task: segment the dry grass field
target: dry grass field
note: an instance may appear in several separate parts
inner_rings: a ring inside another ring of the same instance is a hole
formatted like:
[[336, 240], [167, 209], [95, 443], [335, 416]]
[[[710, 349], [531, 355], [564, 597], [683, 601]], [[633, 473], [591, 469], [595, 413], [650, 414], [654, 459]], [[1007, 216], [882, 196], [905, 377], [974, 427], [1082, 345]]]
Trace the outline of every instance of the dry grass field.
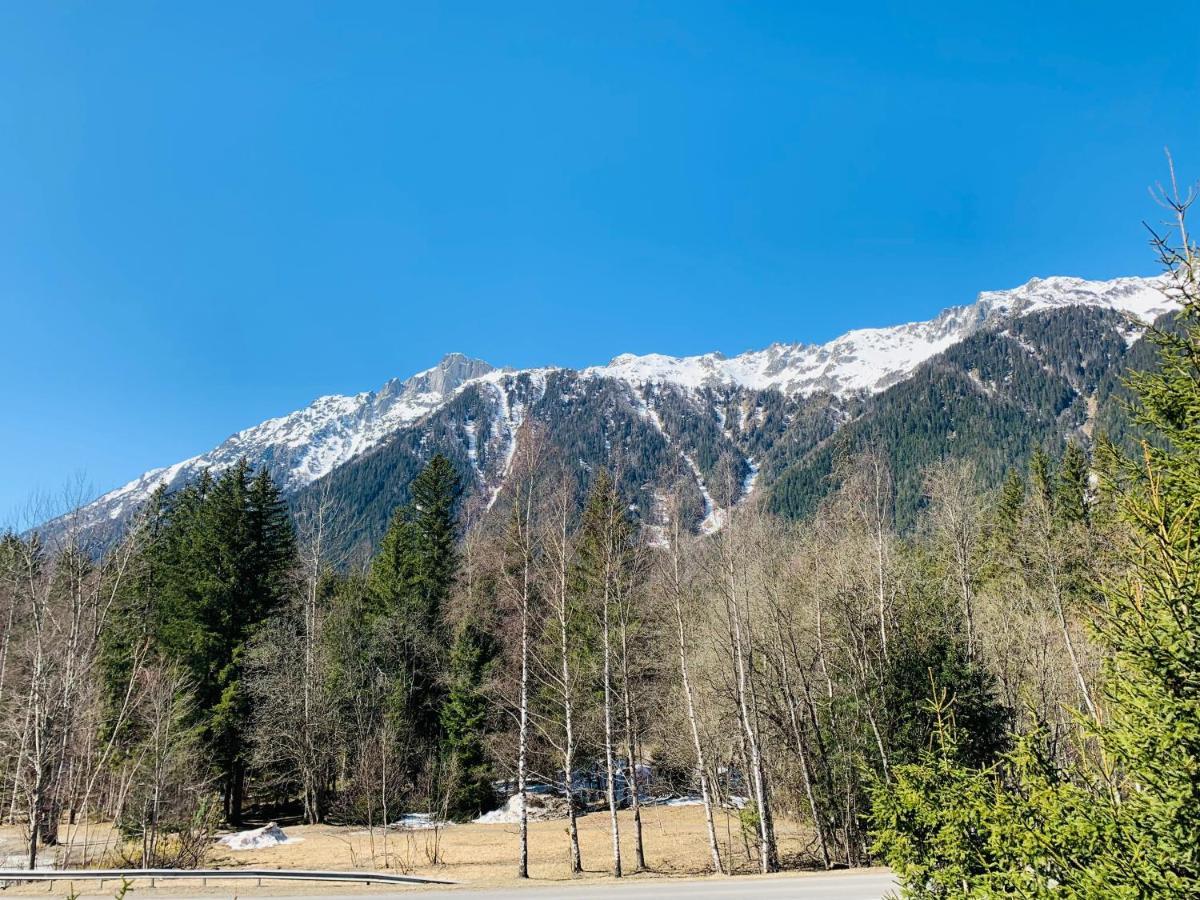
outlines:
[[[285, 828], [289, 836], [302, 841], [262, 850], [231, 852], [218, 850], [214, 860], [223, 866], [231, 865], [328, 868], [378, 868], [468, 883], [497, 883], [512, 880], [518, 849], [518, 826], [511, 824], [466, 824], [435, 831], [366, 830], [359, 828], [309, 826]], [[655, 806], [642, 810], [648, 870], [660, 875], [694, 875], [706, 872], [708, 857], [702, 806]], [[568, 880], [569, 847], [565, 819], [529, 823], [530, 877], [540, 881]], [[607, 814], [594, 813], [578, 819], [584, 868], [589, 876], [608, 875], [610, 839]], [[723, 852], [740, 869], [751, 869], [737, 817], [722, 812], [718, 824]], [[784, 822], [780, 830], [781, 853], [792, 861], [802, 856], [808, 846], [808, 834]], [[626, 810], [620, 814], [623, 859], [627, 870], [633, 871], [632, 817]]]
[[[516, 824], [465, 824], [434, 830], [367, 829], [347, 826], [285, 826], [291, 843], [268, 848], [235, 852], [215, 846], [209, 863], [216, 867], [351, 869], [380, 869], [478, 886], [514, 884], [518, 841]], [[700, 806], [656, 806], [642, 809], [648, 870], [637, 878], [701, 875], [707, 871], [708, 858], [703, 810]], [[572, 880], [568, 870], [568, 843], [565, 820], [530, 822], [530, 882], [548, 885]], [[594, 813], [578, 819], [586, 880], [609, 878], [609, 836], [607, 814]], [[736, 815], [721, 811], [718, 826], [723, 854], [739, 871], [754, 871]], [[786, 820], [778, 825], [781, 855], [792, 866], [803, 866], [811, 851], [809, 833]], [[633, 870], [632, 817], [627, 811], [620, 813], [623, 855], [627, 873]], [[20, 829], [4, 828], [0, 830], [0, 855], [19, 853]], [[263, 887], [264, 892], [308, 893], [320, 889], [291, 882], [274, 882]], [[88, 833], [94, 855], [101, 855], [112, 831], [101, 826]], [[232, 885], [222, 882], [226, 887], [210, 886], [208, 893], [229, 895]], [[20, 888], [20, 892], [47, 893], [45, 885]], [[81, 894], [95, 894], [96, 885], [76, 885]], [[179, 891], [160, 882], [158, 894]], [[187, 893], [197, 893], [193, 883], [187, 882]]]

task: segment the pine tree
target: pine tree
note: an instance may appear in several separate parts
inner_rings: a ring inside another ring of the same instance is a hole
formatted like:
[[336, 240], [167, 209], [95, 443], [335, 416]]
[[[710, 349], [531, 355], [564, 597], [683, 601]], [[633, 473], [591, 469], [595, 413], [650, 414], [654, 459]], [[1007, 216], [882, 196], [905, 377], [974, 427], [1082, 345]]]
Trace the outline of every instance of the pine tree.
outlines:
[[148, 499], [126, 537], [139, 550], [131, 561], [130, 574], [115, 593], [109, 616], [109, 626], [100, 633], [99, 666], [103, 700], [102, 733], [107, 737], [117, 725], [134, 668], [144, 659], [155, 642], [157, 605], [155, 599], [159, 593], [156, 582], [159, 571], [153, 562], [167, 522], [168, 501], [165, 486], [159, 486]]
[[1030, 488], [1035, 495], [1039, 496], [1048, 504], [1052, 504], [1054, 495], [1055, 475], [1052, 461], [1048, 454], [1040, 447], [1036, 447], [1031, 455], [1029, 464], [1030, 480]]
[[1025, 498], [1026, 486], [1023, 478], [1018, 470], [1011, 469], [1004, 482], [997, 507], [997, 517], [1001, 522], [1015, 527], [1020, 518]]
[[1133, 540], [1127, 552], [1128, 574], [1105, 586], [1107, 602], [1097, 630], [1107, 651], [1104, 690], [1109, 712], [1098, 734], [1117, 771], [1107, 818], [1114, 823], [1113, 851], [1097, 877], [1104, 883], [1146, 896], [1194, 897], [1200, 895], [1200, 459], [1200, 251], [1188, 240], [1184, 217], [1188, 205], [1174, 196], [1165, 199], [1178, 215], [1179, 249], [1158, 242], [1183, 305], [1179, 318], [1180, 329], [1155, 332], [1161, 363], [1156, 371], [1133, 375], [1131, 385], [1137, 396], [1134, 419], [1158, 440], [1143, 442], [1140, 459], [1111, 460], [1109, 488], [1116, 494], [1118, 512], [1128, 524]]
[[447, 814], [456, 819], [469, 819], [477, 816], [492, 806], [493, 796], [489, 767], [486, 760], [484, 742], [487, 726], [489, 704], [482, 688], [493, 651], [489, 638], [472, 622], [465, 622], [458, 628], [450, 654], [447, 695], [440, 712], [440, 723], [444, 734], [443, 751], [448, 770]]
[[413, 545], [409, 549], [410, 554], [411, 589], [416, 593], [417, 606], [431, 631], [439, 629], [444, 608], [457, 574], [459, 565], [456, 512], [460, 491], [460, 482], [454, 467], [445, 456], [437, 453], [414, 481], [411, 488], [412, 498]]
[[991, 528], [988, 540], [990, 551], [985, 566], [990, 572], [998, 568], [1003, 568], [1016, 553], [1022, 518], [1024, 513], [1027, 489], [1025, 479], [1017, 469], [1011, 469], [1008, 474], [1000, 490], [991, 518]]
[[[448, 642], [444, 619], [459, 566], [456, 512], [460, 482], [451, 463], [438, 453], [412, 483], [412, 502], [397, 510], [373, 560], [368, 579], [376, 636], [373, 655], [392, 682], [389, 716], [399, 732], [411, 738], [410, 747], [436, 753], [443, 737], [442, 707], [446, 699], [446, 646]], [[411, 762], [414, 766], [424, 754], [417, 752]]]
[[[195, 690], [194, 712], [223, 792], [225, 818], [236, 823], [240, 818], [247, 758], [245, 737], [251, 711], [241, 683], [247, 643], [267, 616], [284, 601], [294, 560], [294, 540], [289, 516], [277, 488], [265, 471], [255, 476], [244, 458], [215, 479], [208, 473], [173, 496], [159, 496], [161, 508], [153, 512], [156, 532], [145, 553], [144, 568], [130, 595], [120, 602], [127, 621], [143, 616], [138, 633], [149, 642], [149, 650], [159, 658], [183, 668]], [[109, 652], [110, 678], [118, 678], [124, 655], [115, 644]]]
[[1056, 512], [1065, 520], [1071, 522], [1085, 522], [1089, 516], [1089, 461], [1086, 453], [1075, 441], [1069, 441], [1058, 468], [1055, 489]]

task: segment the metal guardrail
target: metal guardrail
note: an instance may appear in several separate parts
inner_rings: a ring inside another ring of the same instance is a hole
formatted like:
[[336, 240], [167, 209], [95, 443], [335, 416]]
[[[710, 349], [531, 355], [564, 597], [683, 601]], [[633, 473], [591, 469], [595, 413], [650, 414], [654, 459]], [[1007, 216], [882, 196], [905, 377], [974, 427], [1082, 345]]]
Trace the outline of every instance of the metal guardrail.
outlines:
[[51, 870], [0, 869], [0, 884], [35, 881], [92, 881], [150, 879], [152, 883], [158, 879], [230, 879], [291, 880], [369, 883], [448, 885], [455, 882], [373, 871], [300, 870], [278, 869], [73, 869]]

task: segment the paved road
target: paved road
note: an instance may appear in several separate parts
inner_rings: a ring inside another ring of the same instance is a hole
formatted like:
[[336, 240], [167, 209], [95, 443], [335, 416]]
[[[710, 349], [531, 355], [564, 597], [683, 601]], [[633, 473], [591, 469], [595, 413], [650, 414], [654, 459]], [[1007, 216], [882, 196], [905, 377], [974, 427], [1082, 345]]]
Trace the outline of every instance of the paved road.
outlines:
[[[883, 900], [896, 886], [891, 874], [876, 872], [847, 872], [830, 874], [700, 880], [650, 879], [617, 884], [601, 883], [582, 885], [531, 886], [520, 888], [476, 889], [413, 889], [391, 892], [376, 891], [338, 894], [335, 887], [328, 893], [298, 895], [290, 898], [274, 894], [264, 896], [263, 900], [410, 900], [414, 898], [441, 898], [447, 900], [608, 900], [785, 900]], [[213, 895], [209, 894], [196, 900], [213, 900]], [[253, 896], [253, 892], [244, 892], [241, 896]]]
[[408, 892], [405, 896], [460, 898], [475, 900], [558, 900], [669, 900], [785, 900], [881, 900], [897, 886], [888, 873], [848, 873], [843, 874], [749, 878], [692, 880], [648, 880], [637, 883], [584, 885], [568, 887], [537, 887], [490, 890]]

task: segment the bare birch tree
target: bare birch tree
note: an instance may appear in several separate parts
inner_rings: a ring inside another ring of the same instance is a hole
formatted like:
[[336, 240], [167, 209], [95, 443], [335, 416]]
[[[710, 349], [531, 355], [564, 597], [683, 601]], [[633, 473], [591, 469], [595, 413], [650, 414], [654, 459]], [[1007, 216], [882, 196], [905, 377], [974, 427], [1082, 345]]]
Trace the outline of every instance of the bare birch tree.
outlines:
[[769, 779], [759, 720], [758, 687], [755, 676], [757, 653], [749, 603], [747, 570], [748, 548], [741, 515], [736, 510], [730, 509], [723, 529], [717, 534], [717, 551], [721, 575], [719, 584], [726, 611], [733, 676], [734, 700], [745, 746], [751, 787], [757, 819], [759, 867], [764, 874], [778, 869], [778, 854], [775, 837]]
[[578, 675], [574, 664], [573, 625], [576, 604], [571, 585], [575, 556], [574, 540], [570, 532], [571, 519], [574, 508], [574, 497], [569, 480], [564, 476], [551, 498], [547, 526], [546, 548], [550, 571], [548, 595], [554, 632], [552, 638], [557, 654], [557, 667], [551, 665], [547, 667], [549, 681], [560, 697], [561, 709], [561, 739], [559, 743], [565, 797], [567, 802], [568, 832], [570, 848], [570, 870], [573, 875], [582, 873], [582, 864], [574, 787], [577, 746], [576, 704]]
[[691, 674], [692, 639], [685, 622], [690, 615], [688, 589], [685, 580], [683, 559], [684, 543], [689, 537], [684, 527], [682, 505], [677, 495], [669, 505], [667, 512], [668, 520], [665, 527], [668, 545], [661, 559], [666, 591], [672, 602], [682, 689], [702, 801], [704, 806], [707, 838], [713, 869], [718, 874], [724, 874], [714, 819], [714, 800], [709, 778], [709, 769], [698, 721], [697, 705]]
[[967, 461], [952, 462], [946, 461], [933, 466], [926, 474], [925, 488], [929, 501], [928, 521], [934, 547], [942, 561], [946, 580], [959, 599], [968, 659], [975, 658], [977, 638], [975, 603], [981, 565], [979, 557], [982, 538], [983, 505], [973, 464]]
[[506, 604], [517, 616], [518, 645], [516, 714], [518, 730], [516, 770], [519, 811], [519, 844], [517, 872], [519, 878], [528, 878], [528, 786], [531, 718], [530, 695], [533, 640], [535, 635], [537, 591], [536, 577], [542, 551], [540, 530], [535, 518], [535, 497], [543, 461], [544, 443], [540, 429], [528, 423], [518, 432], [511, 479], [512, 501], [511, 517], [506, 542], [506, 561], [502, 581]]

